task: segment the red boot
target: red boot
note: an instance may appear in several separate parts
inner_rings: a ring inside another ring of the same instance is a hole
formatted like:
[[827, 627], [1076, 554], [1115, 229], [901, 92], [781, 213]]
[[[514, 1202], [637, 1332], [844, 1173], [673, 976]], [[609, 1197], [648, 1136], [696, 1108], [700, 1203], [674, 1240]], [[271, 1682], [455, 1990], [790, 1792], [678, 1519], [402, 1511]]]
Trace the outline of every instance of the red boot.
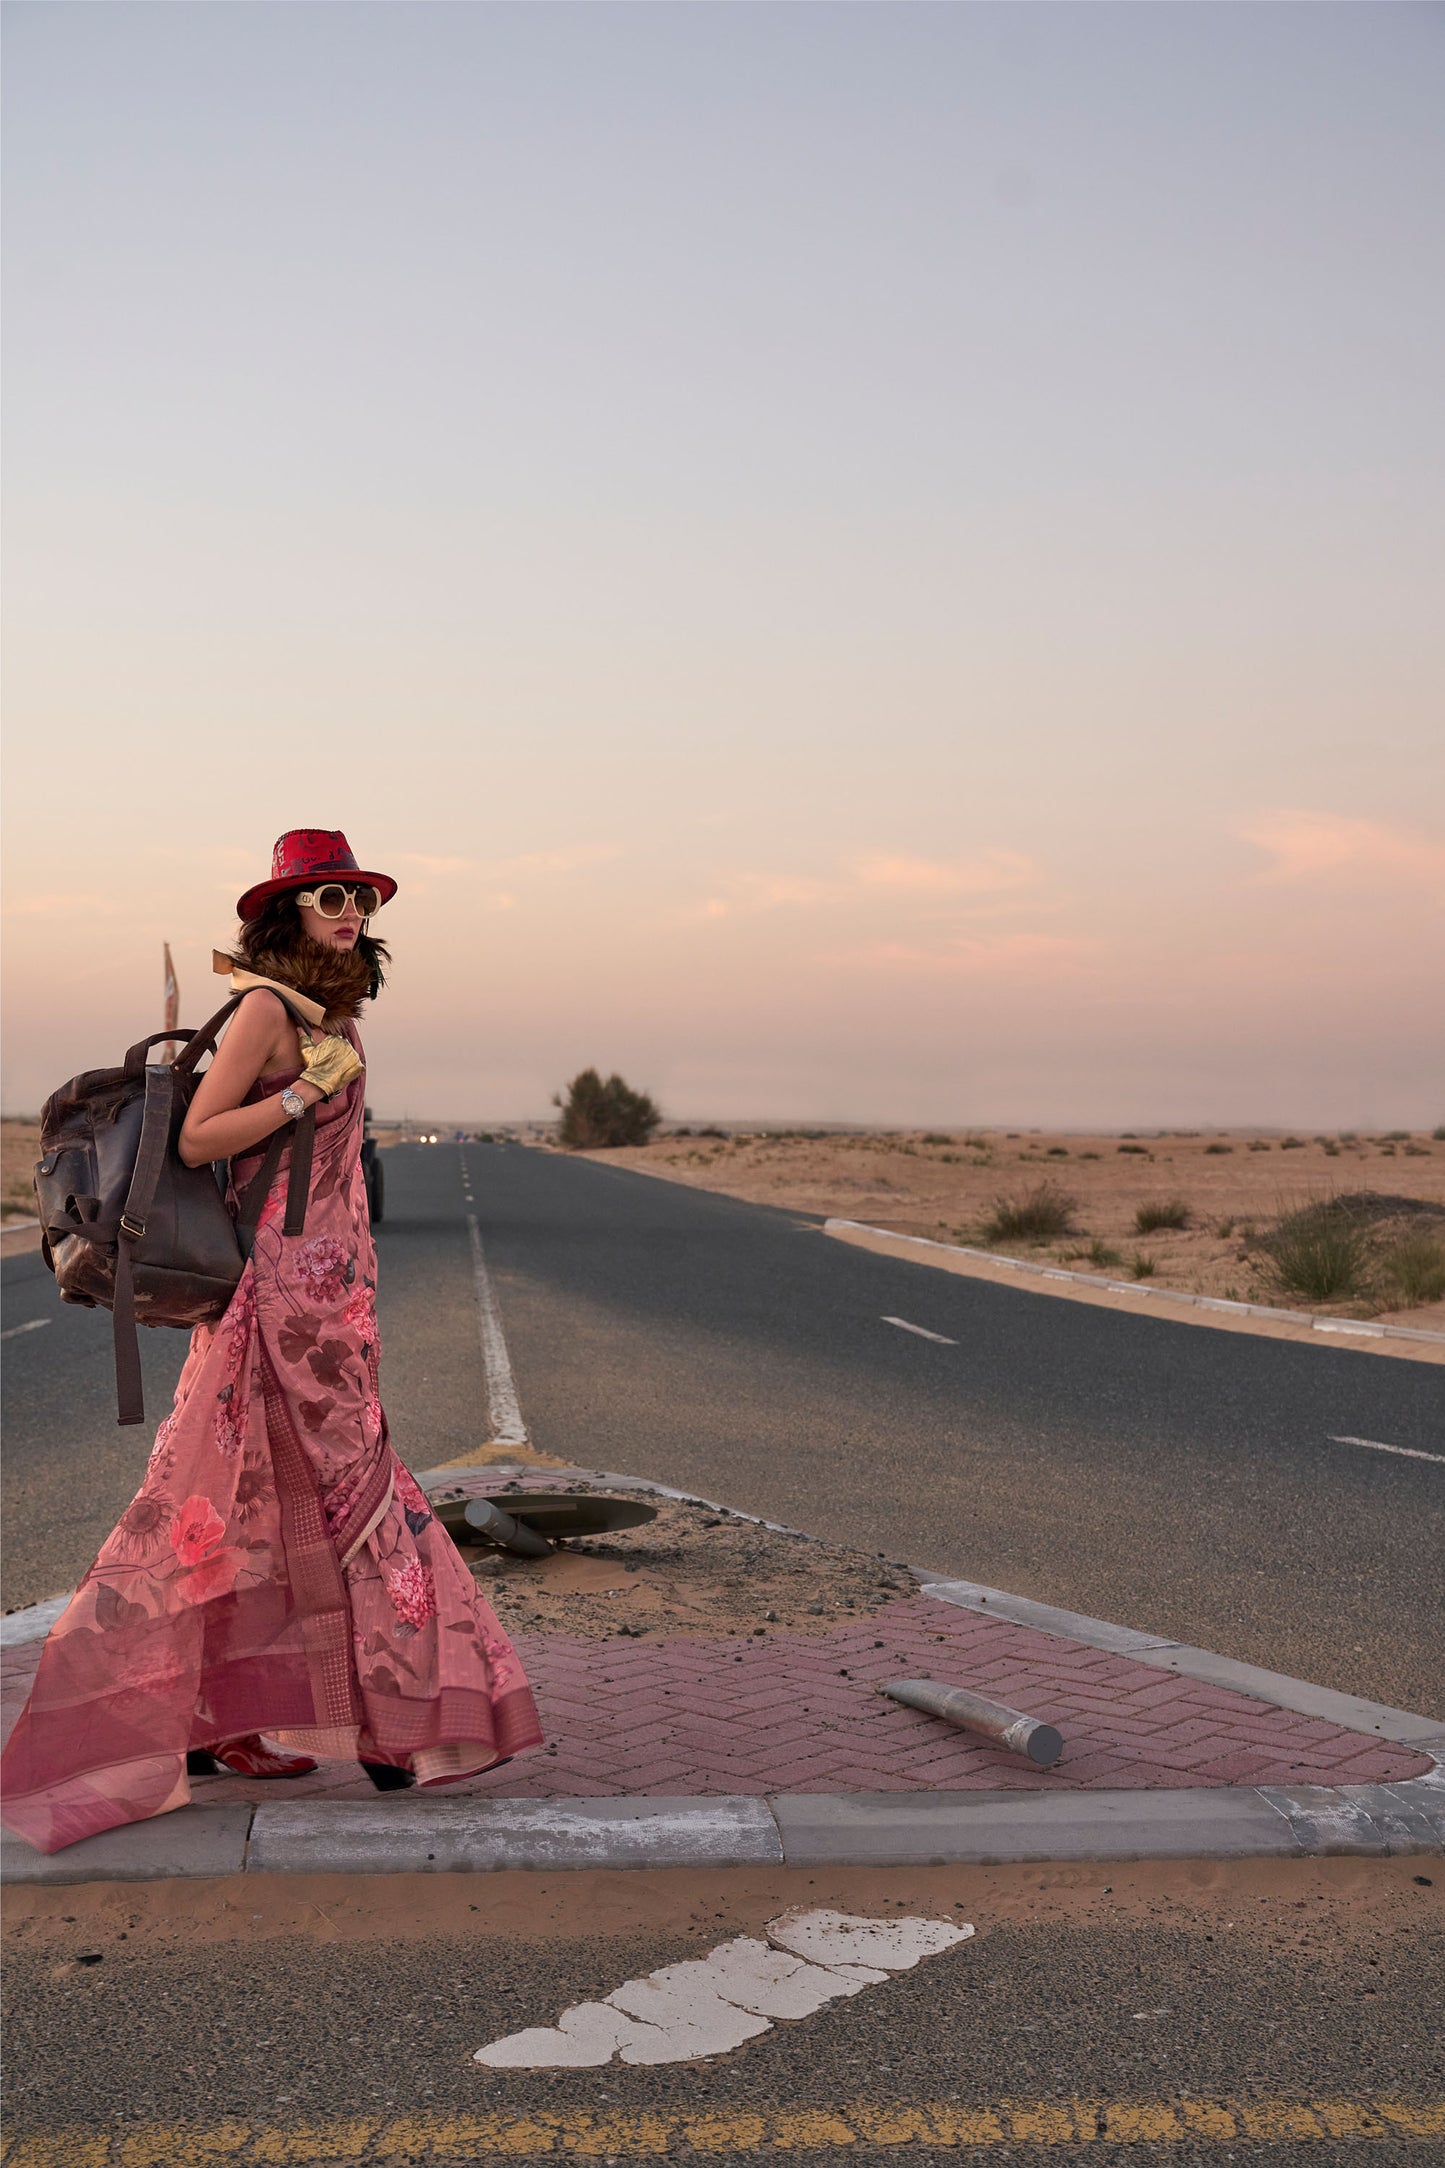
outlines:
[[190, 1749], [186, 1757], [188, 1774], [232, 1774], [251, 1779], [288, 1779], [302, 1776], [316, 1769], [317, 1761], [307, 1756], [289, 1754], [265, 1743], [260, 1735], [254, 1734], [220, 1743], [210, 1749]]

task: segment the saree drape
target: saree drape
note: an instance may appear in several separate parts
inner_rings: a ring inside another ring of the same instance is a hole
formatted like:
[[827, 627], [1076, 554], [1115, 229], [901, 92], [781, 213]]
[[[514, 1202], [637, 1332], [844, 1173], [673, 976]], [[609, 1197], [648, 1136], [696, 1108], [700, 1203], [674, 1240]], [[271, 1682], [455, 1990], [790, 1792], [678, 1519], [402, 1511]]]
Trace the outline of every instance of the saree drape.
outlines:
[[[428, 1784], [474, 1773], [542, 1740], [534, 1702], [516, 1653], [419, 1488], [392, 1450], [380, 1397], [375, 1254], [360, 1158], [364, 1078], [319, 1112], [304, 1234], [282, 1233], [288, 1165], [283, 1160], [259, 1225], [252, 1257], [223, 1319], [195, 1330], [170, 1413], [159, 1427], [141, 1487], [48, 1637], [30, 1695], [0, 1763], [4, 1824], [44, 1852], [187, 1803], [186, 1751], [258, 1731], [319, 1755], [397, 1763]], [[233, 1166], [238, 1190], [261, 1161], [258, 1152]], [[257, 1092], [280, 1091], [292, 1074], [267, 1078]]]

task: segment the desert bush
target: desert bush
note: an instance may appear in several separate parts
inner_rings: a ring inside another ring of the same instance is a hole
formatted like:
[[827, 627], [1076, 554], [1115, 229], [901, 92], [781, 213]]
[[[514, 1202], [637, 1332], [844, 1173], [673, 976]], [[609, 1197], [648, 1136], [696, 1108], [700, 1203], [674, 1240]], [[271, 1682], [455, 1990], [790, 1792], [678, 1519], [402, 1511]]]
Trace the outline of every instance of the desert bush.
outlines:
[[1252, 1140], [1246, 1148], [1251, 1152], [1267, 1152], [1272, 1148], [1269, 1142], [1265, 1140]]
[[1266, 1275], [1282, 1291], [1310, 1301], [1361, 1298], [1368, 1293], [1371, 1274], [1371, 1250], [1366, 1222], [1335, 1198], [1287, 1211], [1259, 1242]]
[[1431, 1132], [1433, 1141], [1445, 1141], [1445, 1123], [1437, 1126]]
[[1305, 1141], [1290, 1135], [1281, 1141], [1280, 1150], [1305, 1149]]
[[1132, 1143], [1120, 1143], [1116, 1148], [1118, 1153], [1122, 1155], [1143, 1156], [1148, 1157], [1147, 1148], [1141, 1145]]
[[1205, 1154], [1212, 1156], [1222, 1156], [1232, 1154], [1234, 1147], [1226, 1143], [1218, 1142], [1212, 1142], [1205, 1146]]
[[699, 1138], [726, 1140], [726, 1132], [718, 1126], [709, 1126], [698, 1129], [697, 1134]]
[[1122, 1261], [1121, 1253], [1107, 1244], [1098, 1236], [1091, 1241], [1087, 1254], [1090, 1262], [1097, 1267], [1113, 1267], [1119, 1265]]
[[1216, 1230], [1218, 1235], [1221, 1239], [1228, 1239], [1234, 1232], [1236, 1224], [1234, 1217], [1226, 1217], [1219, 1222]]
[[1190, 1211], [1187, 1201], [1177, 1197], [1144, 1202], [1137, 1209], [1135, 1217], [1135, 1232], [1142, 1235], [1163, 1229], [1183, 1229], [1188, 1226]]
[[1132, 1275], [1136, 1280], [1152, 1277], [1155, 1271], [1155, 1260], [1142, 1253], [1136, 1253], [1131, 1262]]
[[939, 1133], [930, 1132], [923, 1134], [921, 1140], [925, 1145], [938, 1146], [948, 1146], [954, 1141], [950, 1136]]
[[1022, 1198], [997, 1198], [993, 1213], [983, 1228], [983, 1240], [990, 1244], [1011, 1240], [1033, 1243], [1054, 1239], [1074, 1232], [1072, 1220], [1077, 1200], [1045, 1181]]
[[1445, 1299], [1445, 1241], [1423, 1230], [1414, 1230], [1398, 1238], [1385, 1252], [1380, 1262], [1380, 1277], [1393, 1307], [1411, 1308]]
[[1090, 1150], [1079, 1153], [1081, 1160], [1088, 1161], [1099, 1161], [1101, 1157], [1100, 1152]]
[[1404, 1148], [1405, 1156], [1431, 1156], [1428, 1146], [1411, 1142], [1406, 1144]]
[[554, 1093], [553, 1104], [560, 1108], [559, 1141], [568, 1149], [585, 1150], [647, 1144], [661, 1121], [661, 1112], [649, 1095], [635, 1091], [616, 1073], [604, 1081], [594, 1067], [580, 1072], [567, 1088], [567, 1097]]

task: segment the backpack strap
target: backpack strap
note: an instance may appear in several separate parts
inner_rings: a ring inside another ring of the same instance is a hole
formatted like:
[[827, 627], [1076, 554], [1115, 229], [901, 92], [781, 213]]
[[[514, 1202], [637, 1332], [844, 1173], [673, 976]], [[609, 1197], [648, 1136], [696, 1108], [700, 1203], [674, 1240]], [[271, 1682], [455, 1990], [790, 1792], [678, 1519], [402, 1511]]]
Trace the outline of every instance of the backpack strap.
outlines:
[[[288, 1177], [287, 1206], [283, 1231], [288, 1237], [304, 1232], [306, 1207], [311, 1172], [316, 1108], [309, 1105], [304, 1114], [296, 1119], [292, 1132], [292, 1159]], [[288, 1139], [285, 1126], [274, 1133], [260, 1168], [239, 1198], [236, 1229], [243, 1257], [251, 1256], [259, 1220]]]
[[[154, 1040], [178, 1036], [175, 1032], [154, 1034], [127, 1052], [126, 1075], [138, 1075], [144, 1068], [145, 1090], [141, 1132], [134, 1170], [119, 1224], [112, 1310], [119, 1425], [134, 1425], [145, 1420], [135, 1305], [134, 1248], [142, 1237], [169, 1147], [176, 1075], [189, 1075], [204, 1051], [215, 1051], [217, 1031], [246, 996], [238, 991], [187, 1043], [173, 1065], [149, 1064], [144, 1060]], [[315, 1109], [311, 1106], [295, 1123], [284, 1232], [291, 1236], [303, 1232], [313, 1153]], [[285, 1125], [274, 1134], [262, 1166], [241, 1199], [237, 1231], [243, 1257], [251, 1256], [256, 1226], [287, 1141]], [[284, 989], [272, 988], [286, 1001]]]
[[143, 1393], [136, 1325], [133, 1268], [133, 1248], [145, 1232], [145, 1223], [168, 1152], [174, 1092], [172, 1074], [168, 1065], [146, 1066], [142, 1126], [136, 1161], [118, 1230], [113, 1305], [113, 1325], [119, 1424], [137, 1424], [144, 1419]]
[[[288, 1238], [304, 1232], [307, 1202], [313, 1159], [316, 1108], [309, 1105], [304, 1114], [294, 1119], [291, 1136], [292, 1154], [288, 1177], [286, 1212], [283, 1231]], [[240, 1198], [237, 1229], [243, 1256], [250, 1258], [259, 1219], [286, 1145], [287, 1135], [285, 1124], [274, 1134], [261, 1167]], [[260, 987], [242, 987], [191, 1043], [203, 1042], [215, 1026], [253, 990], [274, 992], [286, 1005], [297, 1024], [311, 1034], [311, 1022], [283, 986], [267, 980]], [[189, 1046], [178, 1060], [177, 1067], [192, 1053]]]

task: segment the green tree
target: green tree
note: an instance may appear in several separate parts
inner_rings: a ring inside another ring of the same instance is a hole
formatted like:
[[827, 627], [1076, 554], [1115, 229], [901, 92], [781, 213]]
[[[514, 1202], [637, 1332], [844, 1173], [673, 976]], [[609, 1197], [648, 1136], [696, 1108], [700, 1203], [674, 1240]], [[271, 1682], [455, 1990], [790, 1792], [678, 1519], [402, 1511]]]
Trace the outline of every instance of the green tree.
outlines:
[[565, 1148], [580, 1150], [648, 1144], [662, 1118], [660, 1110], [648, 1094], [636, 1092], [616, 1072], [604, 1081], [594, 1067], [580, 1072], [567, 1087], [566, 1097], [554, 1093], [553, 1104], [561, 1109], [558, 1138]]

